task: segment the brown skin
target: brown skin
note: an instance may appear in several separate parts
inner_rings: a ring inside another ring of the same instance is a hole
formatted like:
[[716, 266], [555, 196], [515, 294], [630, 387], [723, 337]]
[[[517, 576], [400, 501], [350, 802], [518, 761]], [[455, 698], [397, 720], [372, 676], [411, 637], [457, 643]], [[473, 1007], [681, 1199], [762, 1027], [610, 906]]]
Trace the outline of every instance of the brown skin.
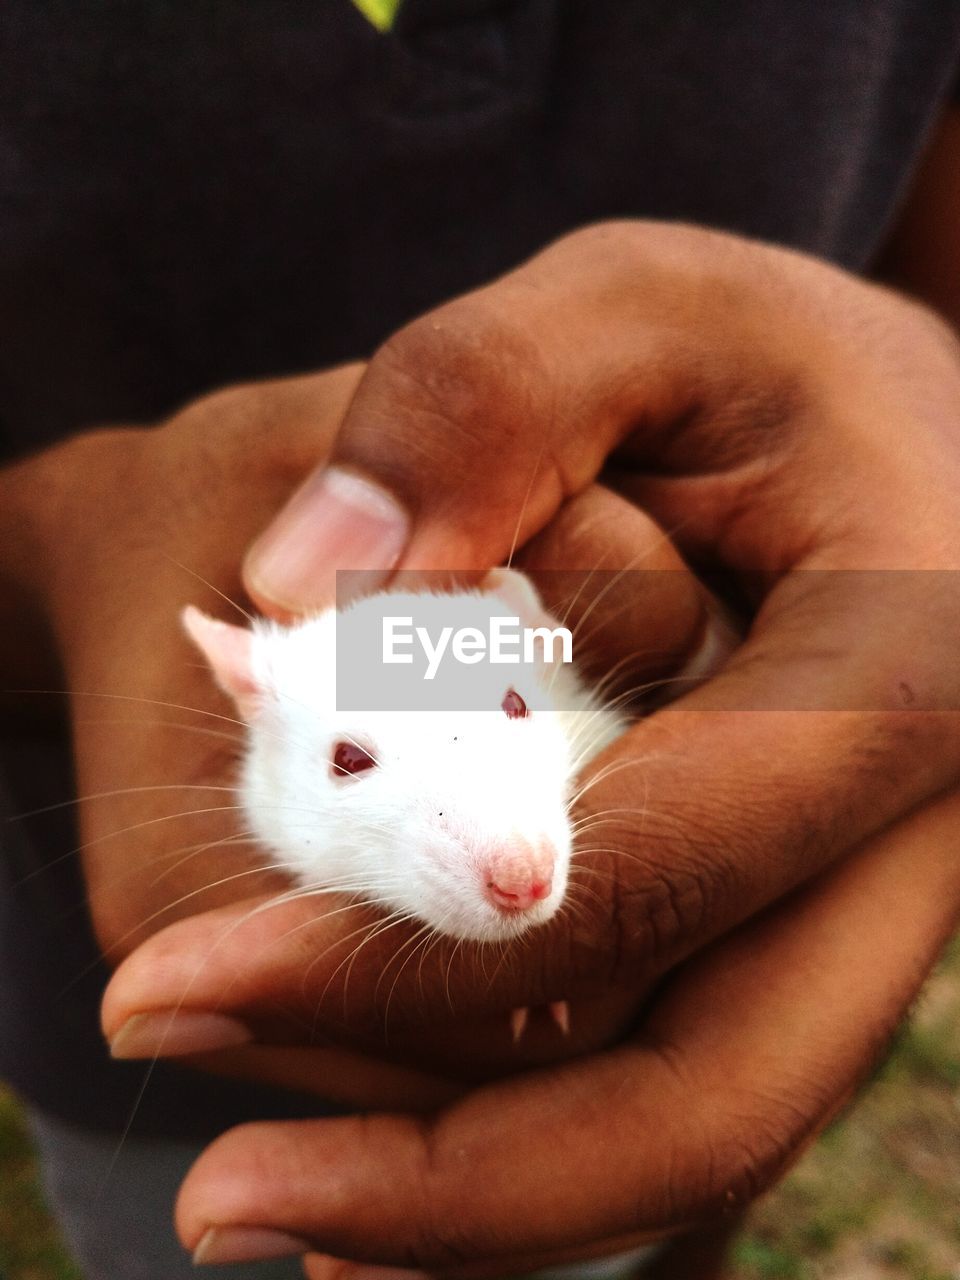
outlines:
[[[960, 912], [956, 786], [960, 763], [954, 716], [925, 708], [957, 705], [953, 652], [960, 602], [947, 576], [932, 593], [910, 574], [893, 595], [833, 577], [790, 579], [790, 568], [957, 568], [960, 365], [948, 332], [908, 303], [797, 256], [693, 229], [621, 224], [573, 235], [506, 279], [413, 325], [376, 356], [352, 398], [354, 372], [283, 384], [294, 403], [245, 388], [192, 410], [151, 437], [96, 437], [60, 468], [70, 533], [40, 594], [77, 688], [114, 688], [127, 670], [139, 692], [213, 707], [180, 649], [176, 674], [156, 666], [177, 602], [202, 596], [159, 566], [144, 584], [143, 551], [159, 547], [234, 594], [236, 554], [338, 431], [336, 456], [388, 484], [415, 517], [406, 564], [486, 565], [503, 558], [520, 508], [523, 540], [558, 517], [616, 449], [620, 483], [693, 555], [738, 571], [763, 568], [763, 606], [748, 642], [719, 678], [637, 728], [611, 755], [641, 761], [648, 816], [610, 824], [607, 853], [590, 858], [598, 904], [584, 936], [559, 923], [488, 991], [467, 965], [449, 971], [455, 1008], [475, 1014], [574, 992], [586, 1002], [613, 979], [634, 998], [682, 957], [699, 953], [661, 989], [636, 1038], [609, 1052], [478, 1089], [426, 1120], [397, 1116], [238, 1128], [211, 1147], [185, 1182], [177, 1217], [184, 1242], [193, 1247], [210, 1224], [265, 1224], [296, 1232], [338, 1256], [494, 1274], [671, 1230], [742, 1204], [775, 1177], [845, 1100], [894, 1027]], [[214, 1006], [269, 1025], [280, 1005], [310, 1019], [343, 1010], [343, 988], [306, 985], [297, 934], [253, 950], [245, 926], [221, 938], [240, 906], [177, 923], [136, 951], [119, 971], [104, 1006], [109, 1033], [140, 1009]], [[182, 735], [122, 728], [81, 734], [83, 789], [118, 787], [118, 759], [132, 778], [222, 779], [223, 757], [185, 753]], [[95, 915], [103, 944], [116, 954], [170, 915], [171, 885], [146, 883], [104, 840], [88, 856]], [[444, 1016], [444, 956], [423, 963], [425, 991], [402, 974], [393, 1000], [411, 1024]], [[351, 973], [351, 1021], [368, 1035], [378, 1016], [378, 956], [368, 955]], [[149, 803], [111, 800], [84, 806], [88, 837], [157, 815]], [[236, 861], [204, 854], [171, 877], [182, 894]], [[106, 457], [122, 466], [129, 506], [96, 500]], [[594, 809], [639, 803], [623, 772], [590, 795]], [[830, 874], [711, 947], [709, 942], [829, 866]], [[283, 445], [260, 449], [261, 418], [285, 422]], [[123, 842], [145, 868], [166, 849], [140, 838]], [[78, 565], [92, 575], [85, 618], [75, 618]], [[406, 435], [437, 433], [410, 471]], [[220, 432], [194, 446], [197, 411]], [[526, 492], [544, 437], [551, 442], [540, 477]], [[109, 522], [111, 556], [91, 570]], [[172, 910], [184, 915], [211, 901], [201, 894]], [[282, 1078], [283, 1067], [270, 1057], [255, 1069]], [[446, 450], [467, 462], [456, 472], [441, 463]], [[783, 711], [784, 690], [807, 712]], [[898, 710], [906, 684], [915, 709]]]
[[[241, 729], [178, 625], [178, 611], [190, 600], [231, 617], [223, 595], [245, 601], [238, 570], [244, 548], [307, 470], [332, 444], [361, 370], [353, 367], [305, 378], [234, 389], [205, 398], [159, 429], [92, 432], [9, 470], [2, 478], [11, 545], [26, 551], [10, 571], [15, 582], [34, 583], [33, 627], [54, 637], [72, 696], [84, 869], [93, 923], [106, 956], [116, 961], [177, 918], [215, 926], [211, 909], [230, 903], [287, 888], [286, 879], [260, 869], [261, 858], [246, 845], [220, 844], [238, 830], [232, 787]], [[624, 500], [594, 485], [572, 501], [526, 553], [530, 561], [617, 565], [633, 557], [646, 539], [651, 572], [633, 593], [622, 591], [593, 612], [588, 625], [608, 641], [598, 655], [605, 668], [640, 646], [632, 669], [637, 680], [654, 679], [676, 668], [702, 636], [706, 595], [650, 520]], [[358, 923], [373, 916], [362, 908], [324, 920], [332, 905], [326, 899], [251, 918], [248, 928], [274, 938], [304, 908], [319, 928], [300, 932], [299, 970], [322, 985], [355, 945]], [[496, 1009], [497, 1050], [486, 1069], [478, 1052], [460, 1051], [445, 1031], [446, 1052], [484, 1075], [507, 1060], [515, 1066], [503, 1011], [515, 1004], [516, 977], [502, 977], [499, 998], [489, 995], [472, 962], [450, 972], [454, 997], [458, 980], [471, 991], [471, 1010]], [[280, 1078], [290, 1083], [320, 1076], [340, 1097], [331, 1069], [344, 1076], [345, 1101], [384, 1102], [381, 1076], [357, 1078], [357, 1060], [330, 1047], [319, 1059], [287, 1052]], [[330, 983], [326, 1021], [338, 1041], [383, 1049], [382, 1005], [390, 990], [382, 985], [365, 1020], [359, 1007], [344, 1028], [343, 991], [365, 993], [354, 972]], [[284, 1019], [272, 990], [262, 1017], [282, 1040], [303, 1039], [303, 1016]], [[35, 673], [27, 646], [20, 662], [11, 659], [8, 680], [54, 685], [56, 672]], [[530, 1060], [557, 1056], [553, 1037], [531, 1034]], [[263, 1075], [262, 1054], [250, 1050], [234, 1068]], [[437, 1020], [416, 992], [407, 1020]], [[383, 960], [371, 949], [364, 972], [381, 973]], [[403, 1075], [397, 1080], [404, 1102], [418, 1079]], [[343, 938], [345, 952], [332, 951], [326, 968], [316, 961]], [[578, 1038], [563, 1048], [567, 1054], [585, 1046]], [[402, 992], [397, 992], [397, 1018], [404, 1019]], [[623, 1021], [623, 997], [612, 1025]], [[446, 994], [438, 998], [449, 1021]], [[378, 955], [393, 954], [389, 940]]]

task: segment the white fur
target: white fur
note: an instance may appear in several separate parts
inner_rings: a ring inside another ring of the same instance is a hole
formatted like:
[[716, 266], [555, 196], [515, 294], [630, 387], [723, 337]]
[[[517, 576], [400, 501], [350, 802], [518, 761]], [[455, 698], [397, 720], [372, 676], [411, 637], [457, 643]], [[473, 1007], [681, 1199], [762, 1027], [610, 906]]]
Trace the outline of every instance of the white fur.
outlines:
[[[304, 888], [342, 888], [461, 939], [507, 939], [551, 918], [564, 898], [572, 845], [568, 806], [575, 771], [620, 733], [625, 722], [590, 693], [570, 666], [546, 667], [518, 679], [494, 674], [490, 710], [467, 712], [335, 712], [334, 610], [291, 627], [257, 621], [252, 637], [253, 676], [262, 693], [251, 723], [239, 794], [253, 831]], [[483, 863], [498, 846], [548, 840], [557, 851], [551, 894], [528, 911], [503, 912], [488, 901], [483, 891]], [[330, 762], [336, 742], [353, 741], [373, 753], [377, 766], [352, 777], [335, 776]], [[525, 718], [509, 719], [499, 705], [508, 686], [525, 696], [524, 681], [536, 678], [540, 689], [526, 689], [527, 702], [548, 703]], [[494, 593], [506, 614], [517, 610], [516, 590]]]

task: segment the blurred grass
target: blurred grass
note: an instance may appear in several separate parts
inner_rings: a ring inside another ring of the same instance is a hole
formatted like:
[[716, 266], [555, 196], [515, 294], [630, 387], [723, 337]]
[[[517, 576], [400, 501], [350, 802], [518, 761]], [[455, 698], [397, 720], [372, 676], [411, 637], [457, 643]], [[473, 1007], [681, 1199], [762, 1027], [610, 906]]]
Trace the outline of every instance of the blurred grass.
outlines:
[[51, 1222], [38, 1181], [31, 1143], [17, 1102], [10, 1093], [0, 1088], [0, 1280], [81, 1280], [81, 1274], [64, 1251], [55, 1225]]
[[[958, 938], [947, 952], [893, 1050], [854, 1108], [828, 1130], [783, 1183], [756, 1206], [734, 1249], [729, 1270], [730, 1280], [960, 1280], [960, 942]], [[83, 1280], [60, 1246], [58, 1236], [45, 1211], [28, 1137], [15, 1099], [0, 1088], [0, 1280]]]
[[756, 1206], [734, 1250], [730, 1275], [737, 1280], [960, 1280], [960, 937], [948, 949], [907, 1024], [901, 1030], [892, 1051], [854, 1107], [824, 1134], [783, 1183]]

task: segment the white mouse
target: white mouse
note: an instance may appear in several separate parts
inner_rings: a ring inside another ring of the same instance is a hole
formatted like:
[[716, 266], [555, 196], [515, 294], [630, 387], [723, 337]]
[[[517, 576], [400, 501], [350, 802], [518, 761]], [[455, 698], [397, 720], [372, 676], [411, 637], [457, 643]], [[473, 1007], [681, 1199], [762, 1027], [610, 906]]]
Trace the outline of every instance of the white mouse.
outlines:
[[[412, 917], [446, 935], [483, 942], [508, 940], [550, 919], [563, 903], [573, 845], [569, 809], [576, 772], [625, 728], [625, 717], [602, 703], [567, 662], [475, 667], [483, 710], [337, 710], [335, 656], [336, 611], [332, 608], [289, 626], [258, 619], [250, 629], [220, 622], [189, 606], [183, 613], [184, 628], [205, 656], [220, 687], [231, 697], [248, 731], [238, 793], [251, 831], [302, 888], [352, 892], [390, 912]], [[527, 577], [513, 570], [494, 570], [476, 590], [447, 593], [452, 606], [482, 599], [491, 612], [519, 618], [524, 626], [559, 625], [545, 610]], [[411, 595], [387, 593], [391, 610], [401, 614]], [[518, 1010], [513, 1029], [518, 1035], [526, 1014]], [[566, 1016], [559, 1005], [554, 1017], [563, 1026]]]

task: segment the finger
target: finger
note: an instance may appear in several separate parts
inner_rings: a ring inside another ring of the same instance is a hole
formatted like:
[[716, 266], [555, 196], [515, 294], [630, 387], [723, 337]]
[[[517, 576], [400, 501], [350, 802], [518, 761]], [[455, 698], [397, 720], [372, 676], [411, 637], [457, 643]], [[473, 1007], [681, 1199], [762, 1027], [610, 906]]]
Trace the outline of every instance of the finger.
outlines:
[[567, 502], [549, 525], [521, 549], [514, 563], [532, 576], [548, 609], [573, 628], [576, 663], [580, 674], [601, 684], [608, 695], [648, 682], [662, 693], [679, 694], [720, 667], [740, 640], [729, 615], [691, 571], [661, 528], [644, 512], [600, 484], [591, 486]]
[[[192, 1053], [188, 1059], [190, 1065], [235, 1078], [276, 1085], [305, 1094], [317, 1094], [327, 1103], [350, 1109], [376, 1108], [409, 1112], [431, 1112], [463, 1095], [465, 1086], [451, 1081], [438, 1073], [385, 1062], [336, 1045], [302, 1047], [255, 1044], [218, 1052]], [[164, 1028], [159, 1021], [145, 1027], [134, 1024], [132, 1033], [152, 1037], [162, 1054], [170, 1020]], [[133, 1057], [153, 1056], [155, 1051], [145, 1038], [140, 1047], [125, 1055]]]
[[250, 845], [230, 842], [244, 834], [232, 790], [241, 735], [234, 714], [186, 643], [177, 618], [187, 602], [240, 617], [244, 602], [238, 570], [241, 549], [307, 470], [329, 448], [362, 370], [356, 364], [320, 374], [219, 391], [193, 404], [160, 429], [116, 433], [109, 466], [92, 467], [83, 494], [85, 518], [72, 511], [73, 528], [88, 528], [94, 510], [102, 525], [97, 552], [84, 567], [85, 608], [78, 607], [75, 586], [54, 602], [55, 619], [72, 705], [72, 725], [84, 871], [92, 919], [101, 947], [113, 959], [171, 918], [278, 884], [245, 855]]
[[432, 1120], [386, 1115], [239, 1127], [217, 1140], [192, 1167], [177, 1201], [177, 1227], [184, 1245], [194, 1249], [208, 1231], [255, 1227], [290, 1233], [325, 1254], [372, 1263], [442, 1270], [478, 1260], [585, 1245], [595, 1240], [668, 1230], [736, 1211], [773, 1180], [846, 1101], [888, 1039], [959, 916], [960, 874], [955, 852], [960, 798], [953, 796], [904, 821], [791, 902], [732, 936], [678, 975], [659, 997], [638, 1041], [614, 1052], [477, 1091]]
[[[445, 1269], [441, 1275], [459, 1280], [486, 1280], [493, 1277], [527, 1275], [549, 1268], [558, 1270], [558, 1280], [581, 1273], [580, 1263], [594, 1261], [603, 1265], [588, 1270], [600, 1280], [630, 1280], [641, 1275], [652, 1280], [674, 1280], [677, 1276], [719, 1277], [733, 1239], [742, 1227], [742, 1222], [735, 1218], [720, 1225], [713, 1225], [702, 1231], [685, 1231], [677, 1238], [650, 1244], [636, 1235], [596, 1242], [579, 1249], [555, 1250], [475, 1262]], [[311, 1254], [303, 1258], [304, 1271], [309, 1280], [395, 1280], [423, 1280], [424, 1273], [407, 1271], [397, 1273], [392, 1269], [353, 1263], [323, 1255]]]
[[[618, 963], [607, 977], [623, 981], [629, 973], [661, 971], [786, 893], [902, 814], [956, 783], [960, 767], [955, 667], [941, 659], [942, 639], [960, 627], [956, 574], [813, 573], [787, 577], [772, 591], [750, 636], [710, 681], [665, 710], [633, 726], [594, 763], [596, 782], [588, 782], [577, 813], [581, 837], [570, 898], [580, 883], [589, 899], [581, 908], [600, 936], [616, 936]], [[921, 634], [912, 635], [920, 617], [926, 620]]]
[[[528, 1275], [546, 1268], [569, 1268], [572, 1275], [578, 1271], [580, 1263], [603, 1260], [604, 1265], [598, 1272], [598, 1280], [629, 1280], [639, 1274], [647, 1275], [646, 1266], [665, 1253], [663, 1243], [650, 1243], [649, 1239], [631, 1235], [620, 1238], [597, 1241], [580, 1248], [557, 1249], [475, 1262], [444, 1268], [440, 1275], [458, 1280], [492, 1280], [496, 1277]], [[308, 1280], [425, 1280], [428, 1273], [406, 1269], [397, 1274], [397, 1269], [359, 1264], [321, 1254], [311, 1254], [303, 1257], [303, 1268]], [[688, 1274], [686, 1270], [670, 1270], [664, 1274]]]
[[338, 566], [389, 573], [394, 567], [484, 569], [499, 563], [549, 521], [564, 501], [596, 477], [610, 451], [642, 422], [638, 451], [669, 469], [690, 463], [689, 436], [697, 437], [692, 456], [715, 472], [773, 453], [809, 344], [797, 339], [799, 306], [784, 309], [772, 295], [779, 253], [705, 230], [640, 222], [604, 225], [566, 237], [502, 280], [439, 308], [401, 330], [375, 354], [353, 399], [330, 461], [310, 477], [247, 555], [244, 582], [264, 611], [303, 612], [330, 602]]
[[[283, 996], [294, 1020], [360, 1037], [356, 1043], [373, 1049], [386, 1024], [398, 1055], [416, 1048], [416, 1031], [473, 1013], [503, 1011], [503, 1037], [490, 1033], [487, 1048], [502, 1055], [510, 1049], [506, 1016], [515, 1006], [589, 995], [598, 983], [642, 984], [810, 874], [856, 826], [880, 825], [900, 785], [895, 775], [880, 780], [858, 756], [862, 719], [825, 715], [811, 724], [806, 783], [818, 785], [824, 823], [808, 822], [792, 764], [810, 713], [762, 717], [760, 741], [749, 735], [751, 716], [734, 723], [708, 712], [699, 719], [698, 759], [712, 765], [698, 789], [686, 784], [681, 748], [668, 740], [640, 755], [652, 796], [670, 796], [668, 809], [648, 800], [639, 818], [629, 770], [600, 784], [587, 797], [606, 821], [602, 831], [587, 833], [581, 867], [575, 864], [570, 893], [571, 911], [540, 932], [537, 946], [510, 950], [484, 970], [453, 941], [437, 941], [427, 965], [404, 965], [416, 926], [379, 933], [378, 916], [367, 908], [337, 909], [326, 899], [279, 904], [253, 914], [245, 903], [193, 918], [156, 935], [128, 959], [109, 986], [104, 1007], [105, 1030], [113, 1037], [126, 1020], [142, 1013], [214, 1009], [239, 1016], [268, 1042], [276, 1036], [276, 1001]], [[743, 774], [769, 776], [769, 756], [781, 759], [781, 784], [747, 804], [741, 798]], [[858, 778], [859, 811], [849, 802], [848, 777], [832, 777], [830, 764], [845, 754], [849, 775]], [[721, 818], [697, 832], [695, 807], [708, 802]], [[524, 1040], [534, 1062], [556, 1055], [556, 1045]], [[581, 1014], [575, 1010], [573, 1032], [584, 1032]], [[482, 1052], [476, 1062], [480, 1074], [491, 1065]], [[882, 726], [873, 741], [882, 744], [891, 730]], [[590, 1046], [575, 1036], [571, 1052]]]
[[[609, 968], [609, 959], [595, 962], [596, 938], [585, 933], [572, 960], [544, 962], [527, 946], [484, 960], [453, 939], [437, 939], [424, 966], [404, 963], [421, 932], [415, 924], [384, 933], [381, 920], [370, 908], [341, 906], [330, 919], [311, 900], [242, 902], [183, 920], [146, 939], [118, 968], [104, 992], [101, 1026], [115, 1056], [129, 1058], [168, 1057], [230, 1049], [230, 1056], [208, 1064], [249, 1075], [265, 1071], [273, 1082], [372, 1106], [385, 1090], [411, 1100], [403, 1105], [418, 1110], [450, 1095], [450, 1080], [476, 1081], [559, 1060], [571, 1059], [621, 1037], [631, 1022], [643, 974], [626, 990], [596, 991], [597, 972]], [[570, 1034], [563, 1035], [546, 1012], [531, 1019], [519, 1044], [512, 1033], [511, 1014], [528, 991], [542, 990], [546, 966], [552, 981], [589, 991], [570, 1011]], [[385, 1081], [358, 1065], [357, 1052], [419, 1069]], [[283, 1048], [265, 1057], [243, 1043]], [[292, 1046], [310, 1044], [301, 1057]]]

